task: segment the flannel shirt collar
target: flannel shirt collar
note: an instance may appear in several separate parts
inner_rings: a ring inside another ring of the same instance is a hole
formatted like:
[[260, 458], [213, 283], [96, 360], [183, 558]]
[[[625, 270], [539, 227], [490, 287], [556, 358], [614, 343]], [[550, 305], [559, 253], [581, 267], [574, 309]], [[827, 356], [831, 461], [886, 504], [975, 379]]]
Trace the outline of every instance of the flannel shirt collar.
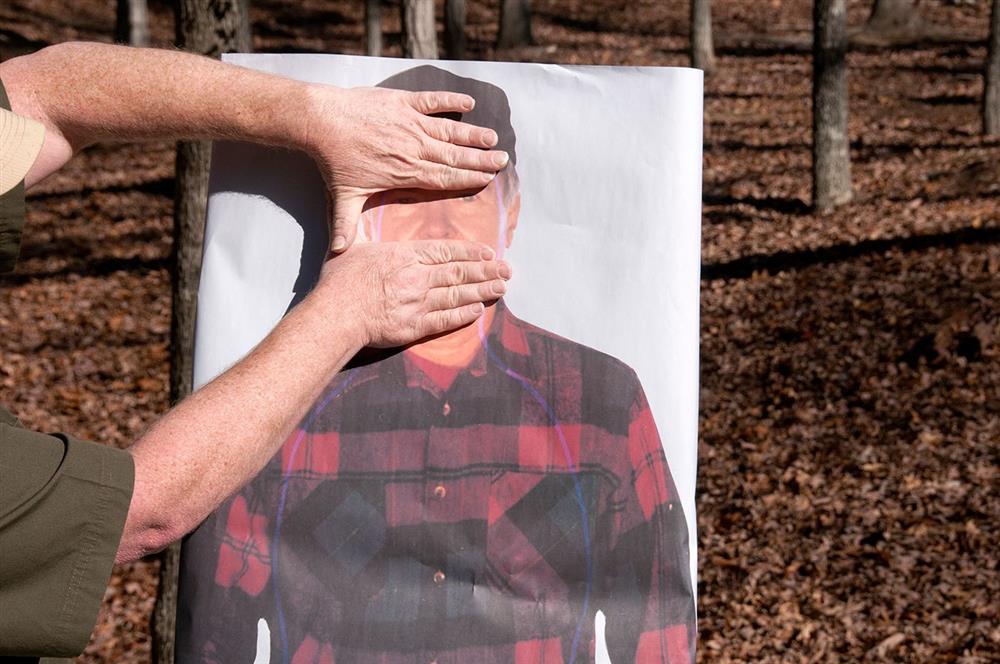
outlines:
[[[491, 372], [502, 371], [497, 365], [496, 360], [528, 378], [532, 378], [530, 370], [530, 354], [523, 322], [512, 315], [501, 298], [495, 305], [495, 313], [489, 328], [486, 332], [486, 343], [490, 353], [481, 344], [468, 365], [458, 370], [456, 380], [465, 373], [479, 379]], [[402, 354], [406, 387], [411, 388], [421, 388], [439, 397], [443, 394], [436, 383], [404, 352]]]

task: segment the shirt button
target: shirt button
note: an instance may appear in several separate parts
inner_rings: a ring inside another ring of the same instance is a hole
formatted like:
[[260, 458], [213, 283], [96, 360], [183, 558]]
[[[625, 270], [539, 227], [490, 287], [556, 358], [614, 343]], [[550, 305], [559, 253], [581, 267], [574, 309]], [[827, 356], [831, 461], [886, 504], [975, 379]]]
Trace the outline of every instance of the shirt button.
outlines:
[[436, 497], [440, 499], [445, 498], [447, 494], [447, 490], [445, 486], [439, 484], [434, 488], [433, 492]]
[[433, 574], [433, 580], [436, 585], [441, 585], [445, 580], [446, 576], [443, 571], [439, 570]]
[[444, 416], [448, 416], [451, 412], [451, 408], [450, 403], [446, 402], [445, 402], [442, 409], [442, 412]]

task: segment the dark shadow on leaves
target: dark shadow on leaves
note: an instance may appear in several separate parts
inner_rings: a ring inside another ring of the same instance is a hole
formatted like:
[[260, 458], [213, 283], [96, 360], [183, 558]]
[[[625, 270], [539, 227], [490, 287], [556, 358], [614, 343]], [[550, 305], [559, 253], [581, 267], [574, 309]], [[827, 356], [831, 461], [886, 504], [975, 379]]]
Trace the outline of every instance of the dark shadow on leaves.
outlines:
[[830, 264], [872, 254], [881, 254], [891, 250], [900, 250], [906, 252], [919, 251], [931, 248], [954, 247], [960, 245], [1000, 243], [1000, 227], [965, 228], [949, 232], [894, 238], [867, 240], [851, 244], [839, 244], [815, 249], [798, 251], [781, 251], [770, 254], [756, 254], [721, 263], [702, 264], [701, 280], [736, 279], [747, 278], [758, 272], [773, 274], [789, 270], [800, 269], [819, 264]]

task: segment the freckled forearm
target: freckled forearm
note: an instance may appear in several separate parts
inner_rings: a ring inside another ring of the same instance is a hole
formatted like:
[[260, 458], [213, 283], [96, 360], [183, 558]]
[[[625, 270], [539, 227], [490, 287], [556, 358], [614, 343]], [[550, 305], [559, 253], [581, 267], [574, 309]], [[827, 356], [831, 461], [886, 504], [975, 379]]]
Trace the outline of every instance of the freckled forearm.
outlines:
[[0, 73], [15, 111], [45, 123], [48, 135], [46, 150], [58, 149], [61, 159], [47, 169], [50, 173], [79, 149], [96, 142], [186, 139], [239, 139], [306, 150], [309, 85], [179, 51], [135, 48], [71, 41], [2, 63]]
[[353, 314], [330, 315], [330, 305], [307, 298], [246, 358], [173, 409], [131, 448], [136, 470], [135, 489], [118, 554], [118, 563], [145, 556], [187, 533], [264, 467], [334, 375], [364, 345], [358, 331], [362, 328]]

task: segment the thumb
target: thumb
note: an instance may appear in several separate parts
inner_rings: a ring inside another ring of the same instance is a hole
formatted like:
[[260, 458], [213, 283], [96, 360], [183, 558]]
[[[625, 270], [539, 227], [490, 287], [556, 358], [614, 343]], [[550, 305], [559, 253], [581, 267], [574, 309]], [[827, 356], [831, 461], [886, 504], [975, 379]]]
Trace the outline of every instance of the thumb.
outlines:
[[334, 253], [341, 253], [351, 246], [356, 237], [358, 221], [361, 215], [366, 197], [361, 193], [337, 190], [332, 202], [332, 219], [331, 248]]

